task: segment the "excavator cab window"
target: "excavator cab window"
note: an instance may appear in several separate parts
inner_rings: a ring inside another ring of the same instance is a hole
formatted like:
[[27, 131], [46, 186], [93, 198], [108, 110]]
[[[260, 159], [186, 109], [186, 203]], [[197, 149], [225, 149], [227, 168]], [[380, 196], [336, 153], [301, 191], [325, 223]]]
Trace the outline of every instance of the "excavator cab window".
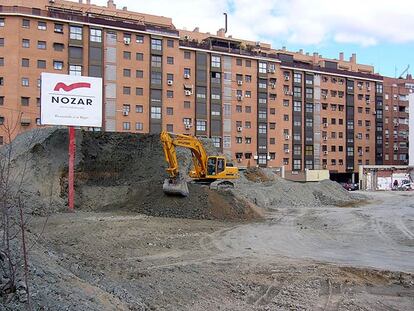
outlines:
[[217, 161], [217, 173], [220, 173], [224, 171], [225, 169], [225, 160], [222, 158], [218, 158]]
[[210, 157], [208, 158], [207, 167], [207, 175], [215, 175], [216, 173], [216, 162], [217, 158], [215, 157]]

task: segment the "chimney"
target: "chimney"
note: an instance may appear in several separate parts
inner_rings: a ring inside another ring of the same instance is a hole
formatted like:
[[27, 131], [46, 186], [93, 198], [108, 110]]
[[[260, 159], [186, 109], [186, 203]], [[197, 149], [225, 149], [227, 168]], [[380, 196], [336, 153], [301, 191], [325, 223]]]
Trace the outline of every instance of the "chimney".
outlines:
[[354, 64], [356, 64], [356, 52], [355, 54], [354, 52], [350, 58], [350, 62]]
[[86, 4], [90, 5], [91, 4], [91, 0], [86, 0]]
[[116, 6], [113, 0], [108, 0], [107, 3], [107, 7], [111, 9], [116, 9]]
[[222, 37], [224, 38], [225, 36], [225, 29], [224, 28], [220, 28], [217, 32], [217, 36]]
[[412, 75], [411, 74], [407, 74], [406, 79], [408, 80], [412, 80]]
[[282, 46], [282, 50], [285, 51], [286, 51], [286, 46]]
[[128, 11], [127, 6], [125, 6], [121, 9], [124, 11], [127, 11], [127, 9]]
[[339, 60], [342, 61], [344, 60], [344, 52], [340, 52], [339, 55]]
[[83, 0], [79, 0], [79, 3], [82, 4], [83, 2]]
[[300, 49], [299, 52], [301, 54], [303, 54], [303, 49]]
[[193, 31], [193, 32], [197, 32], [198, 34], [199, 30], [199, 27], [195, 27]]

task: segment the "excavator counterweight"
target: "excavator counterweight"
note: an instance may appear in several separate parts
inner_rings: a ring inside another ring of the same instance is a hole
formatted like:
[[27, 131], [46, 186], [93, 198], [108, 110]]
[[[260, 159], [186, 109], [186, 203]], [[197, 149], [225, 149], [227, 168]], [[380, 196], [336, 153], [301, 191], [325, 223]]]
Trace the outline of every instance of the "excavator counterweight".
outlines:
[[165, 157], [168, 167], [166, 170], [170, 177], [164, 181], [163, 188], [164, 193], [171, 195], [189, 196], [189, 192], [187, 183], [183, 176], [180, 175], [178, 162], [175, 147], [183, 147], [188, 149], [192, 152], [193, 168], [189, 173], [189, 177], [196, 182], [207, 184], [214, 183], [219, 186], [222, 182], [226, 186], [234, 184], [229, 180], [239, 178], [239, 173], [238, 168], [228, 165], [224, 156], [208, 156], [202, 143], [196, 137], [187, 135], [169, 133], [163, 130], [160, 137], [163, 147]]

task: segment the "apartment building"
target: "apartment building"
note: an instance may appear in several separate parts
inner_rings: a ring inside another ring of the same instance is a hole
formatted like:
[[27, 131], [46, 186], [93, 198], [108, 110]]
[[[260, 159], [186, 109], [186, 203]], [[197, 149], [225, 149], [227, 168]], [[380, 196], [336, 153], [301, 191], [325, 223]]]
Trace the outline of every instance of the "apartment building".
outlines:
[[384, 157], [382, 165], [407, 165], [408, 161], [409, 117], [409, 94], [414, 93], [414, 80], [411, 75], [407, 75], [406, 78], [384, 78], [384, 130], [383, 141], [384, 139], [383, 150]]
[[170, 18], [132, 12], [125, 8], [118, 10], [112, 0], [104, 7], [80, 2], [35, 0], [20, 1], [0, 0], [0, 123], [4, 124], [0, 131], [0, 143], [7, 143], [4, 125], [13, 129], [12, 138], [20, 132], [40, 125], [40, 72], [49, 72], [102, 77], [104, 82], [103, 99], [103, 131], [157, 133], [164, 129], [172, 132], [211, 137], [215, 145], [242, 167], [257, 165], [268, 167], [284, 167], [288, 174], [299, 176], [306, 169], [329, 169], [332, 173], [351, 174], [358, 172], [358, 165], [379, 163], [383, 156], [383, 78], [375, 74], [372, 66], [358, 64], [354, 55], [347, 61], [341, 53], [338, 59], [327, 59], [316, 53], [312, 55], [273, 48], [268, 44], [232, 38], [221, 29], [216, 34], [202, 33], [196, 28], [192, 31], [176, 29]]

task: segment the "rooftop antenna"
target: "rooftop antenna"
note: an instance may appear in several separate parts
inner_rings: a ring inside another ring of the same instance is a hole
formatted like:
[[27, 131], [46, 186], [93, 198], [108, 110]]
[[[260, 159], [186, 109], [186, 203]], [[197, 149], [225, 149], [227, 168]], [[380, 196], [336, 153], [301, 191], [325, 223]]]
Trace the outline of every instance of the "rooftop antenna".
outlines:
[[404, 79], [404, 74], [406, 74], [410, 68], [410, 64], [409, 66], [408, 64], [404, 71], [400, 74], [399, 79]]
[[224, 28], [225, 33], [227, 33], [228, 27], [227, 28], [228, 24], [227, 20], [228, 18], [226, 17], [228, 17], [226, 12], [222, 14], [225, 16], [225, 30]]

